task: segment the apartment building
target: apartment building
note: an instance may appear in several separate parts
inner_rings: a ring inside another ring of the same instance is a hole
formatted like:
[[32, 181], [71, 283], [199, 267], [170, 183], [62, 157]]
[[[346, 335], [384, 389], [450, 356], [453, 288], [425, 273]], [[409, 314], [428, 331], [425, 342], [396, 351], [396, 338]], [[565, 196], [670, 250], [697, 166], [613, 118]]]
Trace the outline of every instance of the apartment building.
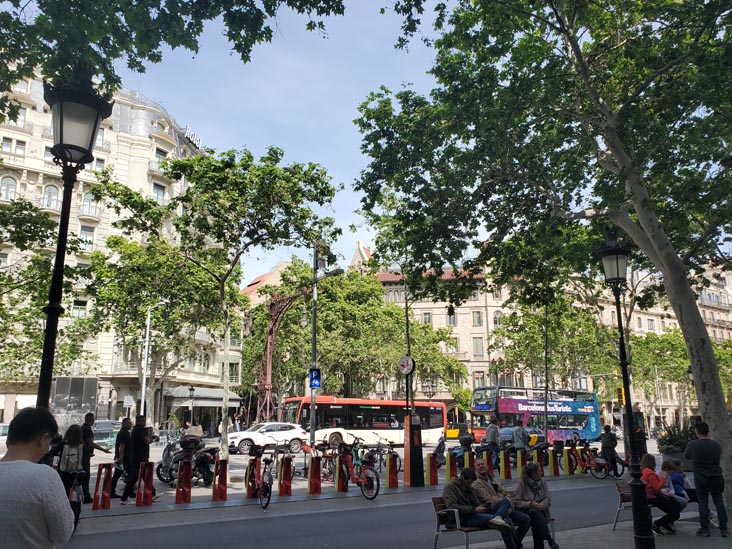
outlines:
[[[69, 233], [77, 235], [86, 243], [82, 251], [67, 256], [67, 265], [83, 266], [88, 263], [88, 255], [94, 250], [104, 250], [107, 238], [117, 231], [112, 226], [117, 217], [114, 211], [95, 201], [89, 191], [98, 181], [93, 171], [110, 168], [115, 179], [146, 197], [163, 204], [184, 190], [185, 182], [169, 180], [162, 172], [160, 162], [165, 159], [185, 157], [199, 153], [200, 140], [191, 128], [181, 126], [163, 106], [134, 91], [124, 90], [115, 95], [112, 115], [102, 123], [95, 146], [93, 163], [80, 173], [73, 194]], [[53, 161], [51, 150], [53, 143], [50, 111], [43, 99], [43, 86], [40, 80], [18, 82], [11, 95], [21, 106], [18, 120], [0, 123], [0, 201], [11, 201], [20, 198], [28, 199], [55, 221], [60, 217], [62, 186], [60, 168]], [[195, 409], [193, 416], [197, 419], [221, 406], [223, 375], [229, 375], [232, 385], [240, 383], [240, 337], [232, 337], [233, 352], [227, 368], [221, 363], [218, 346], [210, 335], [200, 331], [195, 338], [197, 353], [185, 359], [185, 365], [172, 373], [155, 396], [160, 421], [172, 412]], [[97, 378], [95, 412], [99, 418], [115, 418], [134, 413], [140, 408], [141, 388], [138, 381], [139, 349], [124, 348], [112, 332], [107, 332], [86, 341], [85, 348], [94, 357], [86, 363], [74, 364], [73, 373]], [[27, 383], [8, 383], [0, 386], [0, 421], [8, 421], [20, 408], [35, 404], [36, 384], [31, 380]], [[72, 305], [63, 316], [84, 316], [90, 305], [82, 284], [78, 284], [71, 298], [65, 296], [66, 303]], [[10, 245], [0, 248], [0, 269], [12, 262], [21, 253]], [[238, 395], [230, 393], [232, 408], [239, 405]], [[194, 399], [189, 398], [193, 387]], [[44, 314], [39, 310], [39, 321]]]

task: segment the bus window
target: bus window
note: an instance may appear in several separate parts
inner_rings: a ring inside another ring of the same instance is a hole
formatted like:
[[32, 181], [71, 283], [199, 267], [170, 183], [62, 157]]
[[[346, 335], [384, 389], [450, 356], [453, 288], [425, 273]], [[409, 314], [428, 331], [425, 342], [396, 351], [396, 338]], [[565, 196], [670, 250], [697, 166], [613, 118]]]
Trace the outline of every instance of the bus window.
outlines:
[[525, 399], [527, 398], [526, 389], [520, 388], [501, 388], [499, 392], [499, 398]]
[[536, 415], [530, 415], [526, 426], [531, 426], [536, 427], [543, 428], [544, 420], [543, 415], [540, 416]]
[[346, 406], [338, 405], [329, 405], [331, 406], [326, 406], [324, 411], [322, 428], [346, 428], [347, 422], [347, 410]]

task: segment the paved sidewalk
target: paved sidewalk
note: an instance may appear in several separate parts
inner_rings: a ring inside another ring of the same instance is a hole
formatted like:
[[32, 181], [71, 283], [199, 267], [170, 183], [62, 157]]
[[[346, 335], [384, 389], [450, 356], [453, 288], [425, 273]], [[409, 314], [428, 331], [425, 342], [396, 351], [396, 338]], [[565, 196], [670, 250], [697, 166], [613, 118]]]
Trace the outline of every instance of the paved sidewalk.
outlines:
[[[634, 538], [632, 521], [618, 522], [616, 530], [612, 532], [612, 523], [593, 527], [571, 530], [557, 531], [556, 540], [561, 549], [614, 548], [624, 548], [631, 549], [634, 545]], [[717, 528], [711, 528], [711, 537], [703, 538], [696, 535], [696, 531], [699, 526], [697, 513], [683, 513], [681, 520], [676, 522], [677, 534], [673, 535], [654, 536], [655, 546], [660, 549], [689, 549], [697, 543], [700, 549], [730, 549], [732, 545], [732, 538], [721, 538]], [[479, 535], [471, 536], [471, 549], [496, 549], [505, 547], [501, 541], [495, 541], [474, 543], [479, 540]], [[524, 547], [531, 547], [531, 537], [530, 532], [524, 540]], [[453, 549], [444, 546], [445, 540], [451, 536], [442, 536], [439, 545], [442, 549]], [[453, 540], [457, 540], [459, 536], [452, 536]], [[465, 545], [454, 545], [455, 549]], [[454, 541], [449, 543], [453, 547]]]

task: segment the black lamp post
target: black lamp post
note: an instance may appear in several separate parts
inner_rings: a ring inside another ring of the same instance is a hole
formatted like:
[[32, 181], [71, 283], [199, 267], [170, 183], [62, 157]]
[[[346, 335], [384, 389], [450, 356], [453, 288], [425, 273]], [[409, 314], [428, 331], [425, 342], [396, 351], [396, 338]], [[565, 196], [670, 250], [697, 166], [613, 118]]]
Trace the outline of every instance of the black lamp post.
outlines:
[[68, 228], [72, 195], [78, 172], [94, 159], [92, 153], [101, 121], [111, 115], [113, 103], [107, 101], [94, 90], [90, 72], [77, 68], [72, 75], [72, 79], [63, 85], [55, 86], [44, 83], [44, 99], [51, 108], [54, 145], [51, 149], [55, 163], [62, 167], [63, 195], [56, 252], [49, 294], [49, 303], [43, 310], [47, 316], [36, 406], [40, 408], [49, 408], [59, 318], [64, 311], [61, 303]]
[[614, 239], [607, 239], [605, 247], [596, 253], [602, 260], [606, 283], [612, 290], [615, 300], [619, 339], [619, 352], [624, 392], [625, 392], [626, 436], [630, 444], [630, 474], [633, 479], [629, 482], [631, 493], [634, 530], [635, 549], [655, 549], [655, 541], [653, 535], [651, 514], [646, 497], [645, 484], [641, 479], [640, 452], [636, 435], [636, 427], [632, 407], [630, 387], [630, 381], [622, 321], [622, 314], [620, 298], [622, 289], [626, 286], [627, 274], [627, 261], [629, 250]]
[[194, 401], [195, 389], [196, 388], [191, 385], [189, 385], [188, 390], [189, 390], [189, 394], [191, 405], [191, 409], [190, 413], [191, 419], [191, 426], [193, 426]]
[[434, 379], [430, 378], [425, 378], [422, 383], [422, 391], [428, 398], [431, 402], [432, 397], [436, 394], [436, 384]]

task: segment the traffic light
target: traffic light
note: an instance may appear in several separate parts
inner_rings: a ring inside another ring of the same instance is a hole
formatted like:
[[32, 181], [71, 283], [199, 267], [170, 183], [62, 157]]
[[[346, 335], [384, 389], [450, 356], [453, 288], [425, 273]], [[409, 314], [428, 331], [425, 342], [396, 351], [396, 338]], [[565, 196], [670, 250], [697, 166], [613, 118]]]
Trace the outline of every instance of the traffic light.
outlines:
[[621, 406], [625, 406], [625, 399], [624, 388], [621, 387], [617, 389], [617, 395], [618, 401]]

